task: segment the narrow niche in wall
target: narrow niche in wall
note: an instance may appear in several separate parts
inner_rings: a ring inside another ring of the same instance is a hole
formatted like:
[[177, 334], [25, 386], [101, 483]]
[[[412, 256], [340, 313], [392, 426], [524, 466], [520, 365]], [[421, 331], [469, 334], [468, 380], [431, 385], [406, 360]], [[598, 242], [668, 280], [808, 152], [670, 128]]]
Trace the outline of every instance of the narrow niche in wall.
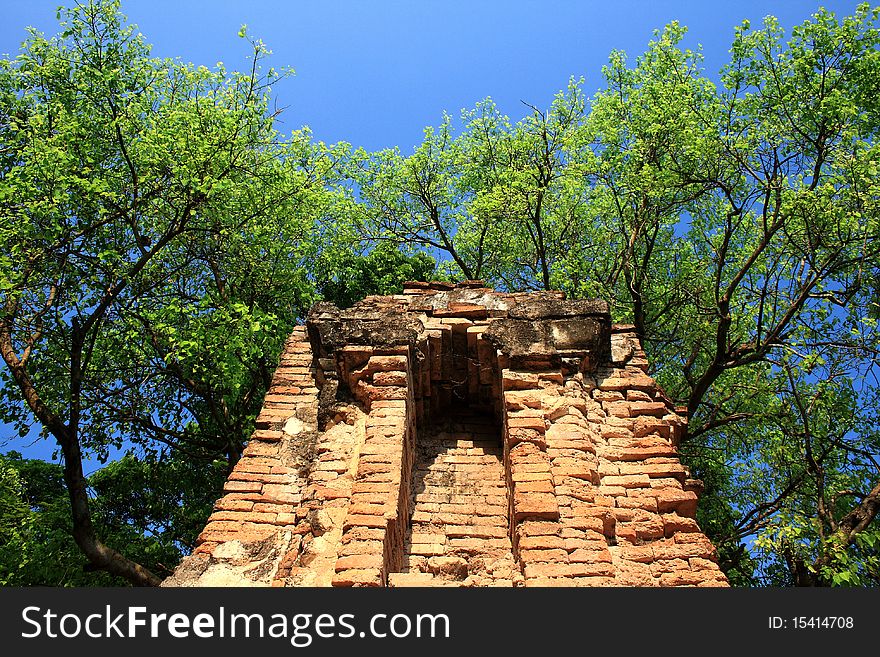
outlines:
[[431, 332], [421, 364], [420, 409], [411, 482], [411, 513], [405, 539], [402, 572], [390, 575], [389, 582], [392, 586], [416, 585], [421, 586], [512, 586], [521, 578], [519, 565], [514, 561], [509, 533], [509, 503], [503, 459], [500, 412], [501, 401], [495, 350], [482, 336], [482, 327], [467, 320], [451, 318], [444, 320], [442, 328]]

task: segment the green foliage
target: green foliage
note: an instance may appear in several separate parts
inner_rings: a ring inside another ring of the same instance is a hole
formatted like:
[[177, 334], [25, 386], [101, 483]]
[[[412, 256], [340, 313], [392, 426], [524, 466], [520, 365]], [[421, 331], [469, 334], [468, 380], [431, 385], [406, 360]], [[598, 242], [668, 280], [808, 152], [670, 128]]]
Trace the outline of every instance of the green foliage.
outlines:
[[[68, 421], [75, 406], [84, 409], [74, 423], [81, 445], [103, 457], [109, 445], [132, 439], [150, 448], [152, 441], [188, 443], [197, 455], [236, 458], [285, 335], [315, 297], [302, 265], [310, 255], [302, 244], [325, 206], [332, 151], [312, 144], [308, 132], [297, 132], [285, 141], [274, 130], [267, 106], [274, 73], [261, 75], [260, 63], [267, 53], [261, 42], [252, 42], [254, 69], [250, 75], [153, 58], [141, 34], [125, 23], [114, 1], [77, 6], [63, 13], [62, 33], [51, 40], [33, 32], [17, 58], [0, 62], [4, 149], [0, 155], [0, 261], [5, 262], [0, 279], [9, 348], [18, 355], [41, 399], [60, 420]], [[14, 385], [4, 385], [3, 415], [26, 431], [33, 414]]]
[[[304, 266], [320, 251], [309, 242], [336, 195], [332, 187], [339, 150], [313, 144], [307, 129], [282, 138], [269, 111], [270, 88], [280, 75], [261, 68], [268, 51], [260, 41], [252, 41], [252, 70], [244, 74], [152, 57], [143, 36], [123, 19], [117, 1], [101, 0], [60, 11], [62, 32], [51, 39], [32, 31], [17, 57], [0, 62], [0, 297], [0, 343], [7, 366], [0, 401], [0, 416], [25, 435], [35, 421], [61, 444], [68, 482], [79, 482], [81, 450], [106, 460], [110, 447], [139, 447], [149, 458], [168, 446], [204, 464], [221, 457], [233, 465], [247, 439], [284, 339], [316, 295]], [[82, 485], [75, 483], [72, 501], [81, 543], [95, 545]]]
[[330, 262], [325, 264], [326, 272], [318, 277], [317, 288], [323, 299], [332, 302], [341, 308], [346, 308], [367, 296], [373, 294], [389, 295], [402, 293], [404, 281], [421, 280], [433, 280], [436, 267], [435, 260], [423, 252], [418, 252], [408, 255], [389, 243], [384, 242], [362, 255], [349, 251], [341, 253]]
[[425, 129], [425, 140], [409, 158], [394, 149], [372, 154], [358, 153], [353, 162], [351, 174], [361, 198], [361, 230], [372, 239], [390, 239], [446, 253], [452, 259], [447, 268], [450, 276], [491, 280], [499, 287], [514, 289], [550, 288], [566, 256], [566, 247], [580, 237], [576, 225], [583, 212], [584, 191], [577, 168], [571, 162], [568, 150], [576, 147], [577, 123], [586, 105], [580, 82], [572, 80], [566, 91], [557, 95], [547, 113], [534, 107], [532, 114], [513, 126], [489, 98], [461, 116], [464, 126], [459, 136], [453, 134], [452, 119], [446, 115], [440, 127]]
[[[17, 470], [3, 459], [0, 463], [0, 546], [4, 547], [17, 541], [26, 524], [30, 511], [21, 479]], [[5, 583], [0, 579], [0, 584]]]
[[0, 585], [75, 585], [87, 581], [81, 572], [85, 561], [70, 535], [70, 513], [60, 467], [41, 461], [22, 460], [16, 452], [0, 457], [0, 496], [2, 503], [3, 530], [0, 534]]
[[[207, 466], [179, 458], [139, 459], [128, 456], [97, 471], [89, 480], [93, 495], [95, 522], [108, 543], [157, 573], [167, 576], [183, 555], [191, 551], [225, 477], [225, 470], [221, 464]], [[73, 541], [69, 505], [61, 466], [38, 460], [23, 459], [14, 451], [0, 457], [0, 502], [4, 524], [0, 532], [0, 584], [20, 586], [72, 586], [123, 585], [124, 581], [87, 567], [87, 561]]]

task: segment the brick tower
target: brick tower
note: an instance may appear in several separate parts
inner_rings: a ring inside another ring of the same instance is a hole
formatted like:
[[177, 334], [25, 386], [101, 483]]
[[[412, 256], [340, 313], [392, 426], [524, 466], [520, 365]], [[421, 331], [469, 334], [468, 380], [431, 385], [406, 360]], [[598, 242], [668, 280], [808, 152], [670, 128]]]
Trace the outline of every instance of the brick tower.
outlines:
[[457, 284], [412, 282], [401, 295], [368, 297], [346, 311], [321, 302], [287, 341], [252, 438], [226, 484], [193, 554], [184, 560], [165, 586], [728, 586], [712, 546], [694, 519], [700, 482], [690, 479], [676, 452], [686, 421], [646, 371], [648, 363], [631, 326], [612, 325], [605, 301], [567, 300], [558, 292], [498, 293], [473, 280]]

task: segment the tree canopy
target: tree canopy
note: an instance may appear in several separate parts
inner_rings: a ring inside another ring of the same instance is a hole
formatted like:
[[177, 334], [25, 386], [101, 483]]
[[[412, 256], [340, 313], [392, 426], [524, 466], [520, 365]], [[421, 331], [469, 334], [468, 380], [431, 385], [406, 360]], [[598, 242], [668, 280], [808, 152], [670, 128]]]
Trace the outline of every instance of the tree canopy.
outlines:
[[[502, 290], [552, 289], [609, 300], [614, 320], [634, 323], [660, 384], [689, 414], [682, 458], [706, 484], [698, 520], [719, 548], [723, 568], [738, 585], [877, 585], [880, 581], [878, 387], [880, 238], [877, 135], [880, 124], [880, 10], [863, 5], [847, 18], [822, 10], [787, 35], [771, 16], [757, 29], [746, 23], [735, 28], [729, 62], [715, 78], [705, 73], [700, 52], [682, 48], [685, 27], [671, 22], [634, 61], [615, 51], [604, 69], [605, 86], [590, 98], [577, 78], [543, 107], [528, 105], [523, 119], [511, 120], [489, 98], [431, 128], [411, 154], [315, 143], [306, 128], [284, 136], [275, 128], [270, 86], [287, 74], [263, 68], [268, 49], [242, 32], [253, 59], [245, 74], [154, 58], [143, 37], [123, 19], [118, 3], [102, 0], [63, 11], [59, 36], [30, 35], [16, 58], [0, 62], [0, 346], [4, 358], [2, 418], [24, 435], [34, 425], [61, 447], [63, 470], [9, 456], [0, 461], [0, 558], [7, 582], [78, 583], [83, 575], [14, 568], [9, 554], [51, 544], [78, 564], [72, 539], [91, 567], [138, 584], [155, 584], [187, 548], [249, 434], [284, 338], [313, 302], [324, 297], [345, 307], [368, 293], [391, 293], [410, 278], [480, 278]], [[111, 445], [129, 453], [87, 479], [82, 471], [83, 453], [106, 458]]]
[[283, 138], [275, 131], [267, 103], [276, 72], [261, 70], [266, 47], [252, 40], [252, 69], [246, 73], [210, 70], [152, 57], [144, 40], [123, 18], [115, 1], [77, 5], [63, 14], [60, 35], [49, 39], [33, 32], [16, 59], [1, 62], [0, 79], [3, 100], [0, 205], [2, 215], [0, 348], [5, 361], [2, 414], [24, 433], [35, 420], [60, 446], [73, 515], [73, 537], [94, 566], [139, 583], [156, 584], [159, 579], [105, 544], [94, 531], [81, 463], [83, 450], [105, 458], [109, 446], [127, 444], [150, 456], [171, 449], [196, 459], [236, 461], [259, 406], [282, 341], [311, 298], [301, 261], [308, 256], [301, 243], [327, 204], [328, 180], [335, 152], [314, 145], [305, 131]]

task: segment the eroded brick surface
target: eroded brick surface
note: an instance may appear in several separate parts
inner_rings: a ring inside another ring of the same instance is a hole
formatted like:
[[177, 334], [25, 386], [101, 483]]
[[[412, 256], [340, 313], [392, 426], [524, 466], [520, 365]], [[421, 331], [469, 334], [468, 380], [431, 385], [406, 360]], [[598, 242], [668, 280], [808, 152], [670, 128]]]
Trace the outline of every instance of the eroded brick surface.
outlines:
[[302, 543], [301, 519], [294, 511], [303, 499], [308, 475], [315, 459], [317, 392], [313, 371], [313, 357], [303, 327], [295, 330], [286, 343], [251, 439], [225, 485], [224, 496], [215, 503], [214, 511], [198, 538], [195, 550], [162, 585], [169, 586], [268, 586], [272, 584], [286, 555]]
[[253, 435], [194, 551], [166, 585], [380, 586], [727, 586], [727, 580], [715, 562], [715, 550], [694, 519], [700, 486], [680, 463], [677, 448], [687, 422], [648, 374], [648, 363], [631, 326], [611, 326], [606, 303], [599, 301], [566, 301], [560, 292], [499, 294], [473, 280], [459, 284], [409, 283], [401, 296], [369, 297], [348, 310], [317, 303], [305, 328], [297, 328], [287, 343]]
[[413, 501], [410, 530], [406, 540], [403, 573], [390, 575], [392, 586], [435, 586], [439, 585], [482, 586], [512, 586], [522, 581], [518, 565], [513, 559], [508, 518], [508, 500], [499, 430], [492, 416], [456, 408], [446, 420], [419, 433], [412, 482]]

